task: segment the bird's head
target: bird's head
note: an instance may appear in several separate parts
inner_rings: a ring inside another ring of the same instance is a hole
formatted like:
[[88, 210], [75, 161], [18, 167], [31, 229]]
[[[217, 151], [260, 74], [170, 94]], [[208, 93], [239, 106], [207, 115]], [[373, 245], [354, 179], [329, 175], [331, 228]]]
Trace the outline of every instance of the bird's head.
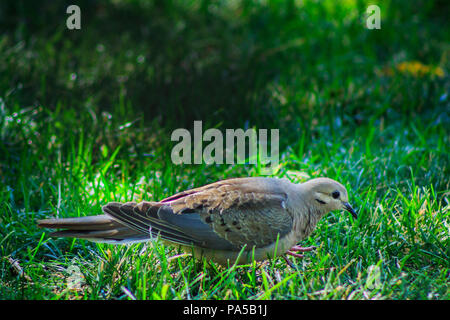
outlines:
[[327, 213], [334, 210], [345, 210], [349, 212], [357, 220], [357, 215], [356, 211], [352, 208], [348, 201], [348, 194], [346, 189], [343, 185], [336, 181], [328, 178], [317, 178], [308, 181], [303, 184], [308, 190], [310, 199], [309, 199], [318, 210], [323, 214]]

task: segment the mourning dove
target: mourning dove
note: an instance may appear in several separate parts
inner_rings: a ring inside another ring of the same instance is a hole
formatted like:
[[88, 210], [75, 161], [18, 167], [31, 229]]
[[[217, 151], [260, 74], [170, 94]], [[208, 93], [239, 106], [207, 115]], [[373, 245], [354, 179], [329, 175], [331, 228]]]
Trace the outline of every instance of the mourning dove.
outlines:
[[239, 258], [238, 263], [247, 263], [253, 259], [258, 261], [281, 255], [290, 263], [285, 254], [302, 257], [298, 252], [311, 251], [313, 247], [303, 248], [296, 244], [311, 234], [320, 218], [332, 210], [347, 210], [357, 219], [357, 215], [348, 202], [348, 194], [346, 188], [338, 182], [328, 178], [316, 178], [301, 184], [296, 184], [284, 179], [261, 177], [249, 177], [224, 180], [176, 194], [158, 202], [129, 202], [125, 203], [111, 202], [102, 207], [104, 215], [71, 218], [38, 220], [38, 227], [64, 229], [52, 233], [51, 236], [80, 238], [93, 241], [118, 244], [134, 242], [149, 241], [158, 236], [165, 242], [179, 246], [198, 257], [203, 256], [224, 265], [229, 261], [233, 263]]

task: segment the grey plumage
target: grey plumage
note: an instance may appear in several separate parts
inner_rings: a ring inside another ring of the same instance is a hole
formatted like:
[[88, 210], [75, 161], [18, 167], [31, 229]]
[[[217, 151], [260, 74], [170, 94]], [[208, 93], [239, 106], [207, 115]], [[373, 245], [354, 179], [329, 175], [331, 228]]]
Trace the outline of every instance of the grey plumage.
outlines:
[[253, 257], [257, 260], [261, 260], [286, 253], [298, 256], [289, 250], [303, 251], [296, 244], [311, 233], [322, 216], [331, 210], [344, 209], [356, 216], [354, 211], [348, 203], [347, 191], [339, 182], [326, 178], [317, 178], [302, 184], [295, 184], [285, 179], [254, 177], [223, 180], [201, 187], [181, 192], [158, 202], [124, 203], [111, 202], [102, 207], [105, 215], [75, 218], [38, 220], [38, 226], [64, 230], [53, 232], [51, 236], [80, 238], [96, 241], [114, 243], [123, 243], [139, 241], [148, 241], [159, 236], [163, 241], [180, 246], [186, 250], [193, 251], [196, 256], [202, 255], [223, 264], [230, 260], [234, 262], [241, 250], [245, 251], [239, 262], [244, 263]]

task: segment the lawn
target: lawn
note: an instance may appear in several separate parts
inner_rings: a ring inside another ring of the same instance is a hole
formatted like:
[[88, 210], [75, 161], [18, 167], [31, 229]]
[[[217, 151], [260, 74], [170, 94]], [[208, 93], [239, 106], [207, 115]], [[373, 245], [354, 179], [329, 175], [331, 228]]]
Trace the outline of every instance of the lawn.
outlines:
[[[68, 30], [66, 25], [68, 1], [1, 1], [0, 7], [0, 299], [400, 299], [450, 299], [450, 261], [450, 60], [449, 4], [445, 1], [378, 1], [381, 12], [381, 29], [367, 29], [365, 11], [371, 1], [356, 0], [336, 1], [247, 1], [137, 1], [77, 1], [81, 11], [81, 30]], [[356, 221], [346, 212], [333, 211], [320, 221], [315, 232], [300, 245], [318, 247], [301, 259], [293, 258], [294, 269], [282, 259], [225, 268], [208, 261], [195, 259], [173, 247], [156, 242], [120, 246], [48, 237], [48, 230], [36, 228], [35, 220], [50, 217], [71, 217], [100, 214], [102, 205], [110, 201], [158, 200], [177, 192], [226, 178], [262, 175], [262, 164], [173, 164], [171, 134], [177, 127], [192, 130], [195, 120], [201, 120], [204, 128], [279, 129], [280, 164], [272, 175], [299, 183], [321, 175], [340, 181], [349, 191], [350, 202], [360, 215]]]

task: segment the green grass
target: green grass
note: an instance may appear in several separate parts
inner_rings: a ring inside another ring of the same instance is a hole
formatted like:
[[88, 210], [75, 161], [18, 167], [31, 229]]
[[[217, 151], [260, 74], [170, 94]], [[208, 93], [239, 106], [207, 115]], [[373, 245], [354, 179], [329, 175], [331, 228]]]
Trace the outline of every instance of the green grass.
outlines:
[[[169, 1], [117, 1], [105, 4], [95, 1], [81, 1], [82, 31], [65, 30], [65, 3], [41, 2], [38, 10], [32, 2], [4, 1], [0, 6], [0, 20], [5, 31], [0, 37], [0, 299], [449, 299], [450, 266], [450, 178], [449, 51], [448, 5], [440, 1], [417, 1], [416, 5], [404, 6], [392, 1], [382, 1], [382, 30], [366, 30], [363, 17], [367, 1], [323, 2], [268, 1], [259, 5], [252, 1], [221, 2]], [[322, 219], [314, 233], [301, 244], [319, 247], [303, 259], [293, 259], [297, 269], [290, 269], [282, 259], [225, 268], [206, 261], [198, 261], [160, 243], [117, 246], [66, 239], [55, 239], [36, 227], [34, 220], [53, 216], [64, 217], [101, 214], [101, 205], [109, 201], [157, 200], [183, 190], [226, 178], [258, 175], [260, 167], [249, 165], [173, 165], [170, 160], [172, 129], [181, 127], [192, 128], [194, 120], [203, 120], [203, 128], [280, 128], [280, 167], [275, 175], [299, 182], [311, 177], [328, 176], [346, 185], [352, 205], [360, 212], [356, 222], [345, 212], [333, 212]], [[430, 71], [423, 75], [398, 71], [398, 63], [418, 61], [434, 70], [439, 67], [444, 73]]]

